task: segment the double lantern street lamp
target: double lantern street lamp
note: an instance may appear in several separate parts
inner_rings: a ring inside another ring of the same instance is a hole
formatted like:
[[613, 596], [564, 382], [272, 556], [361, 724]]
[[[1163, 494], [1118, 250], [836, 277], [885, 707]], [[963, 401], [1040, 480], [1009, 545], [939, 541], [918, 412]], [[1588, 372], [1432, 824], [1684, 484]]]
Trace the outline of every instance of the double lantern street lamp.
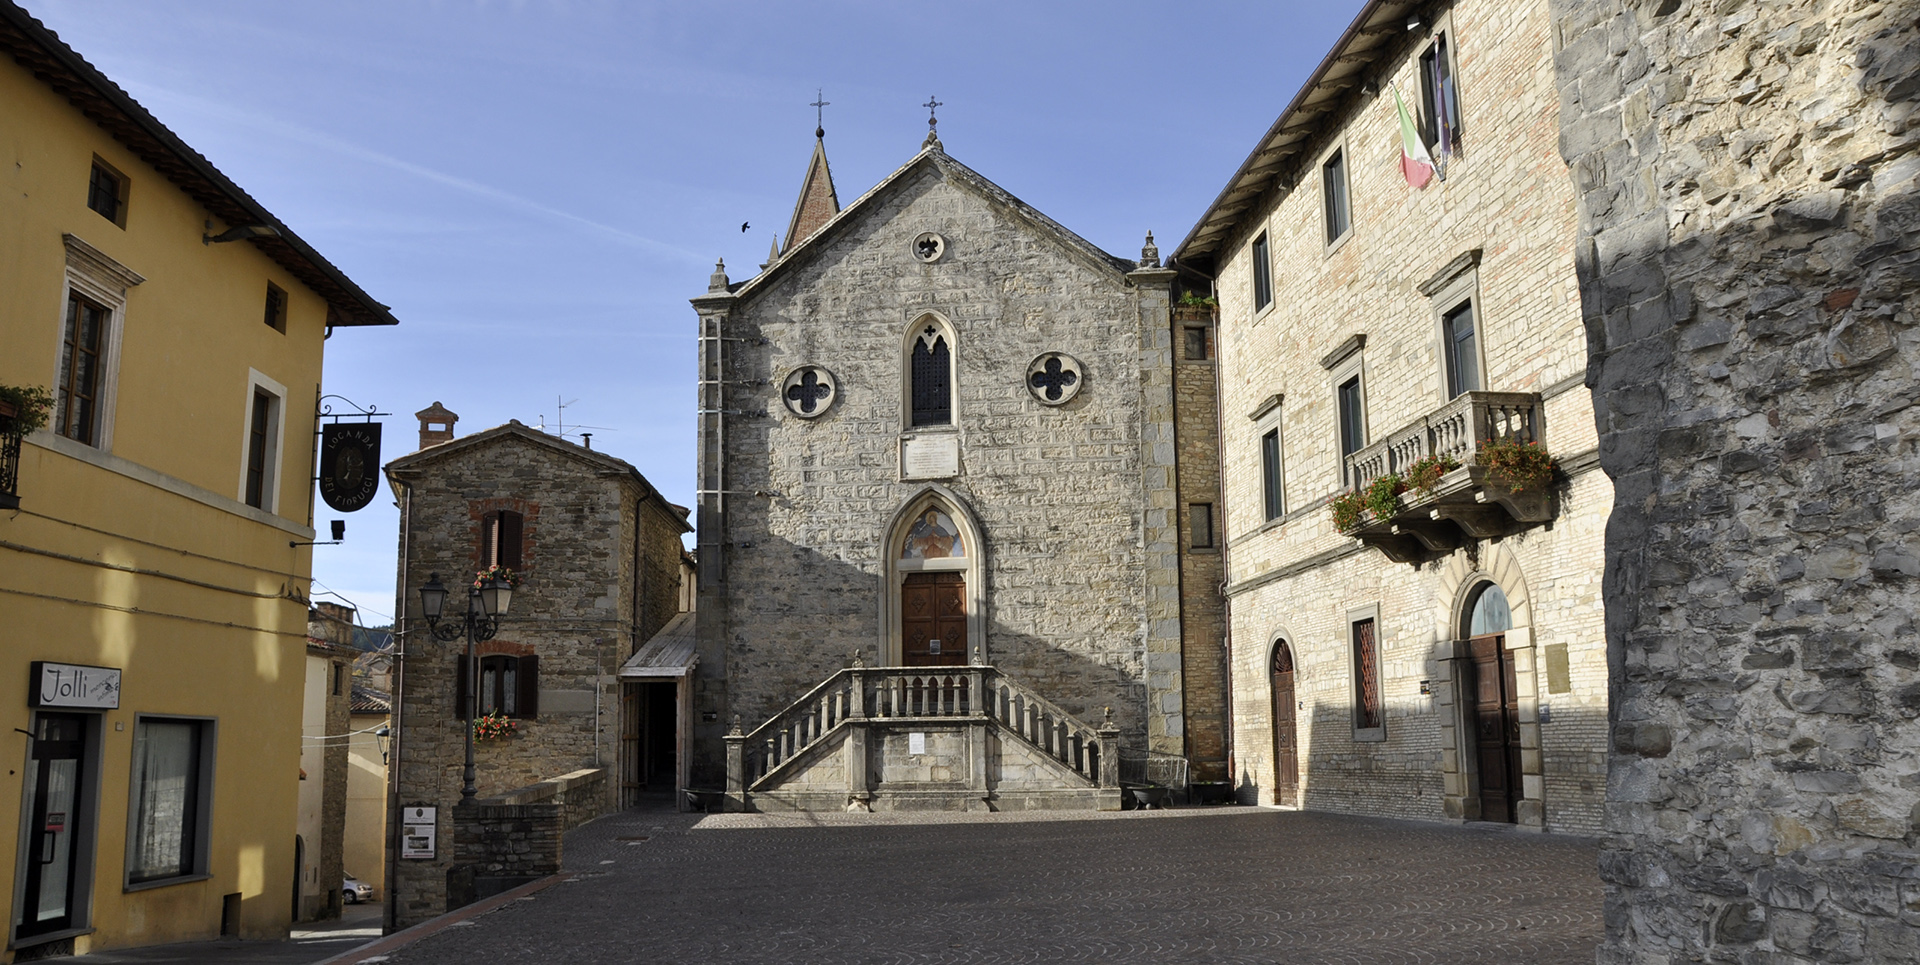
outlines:
[[[440, 624], [449, 591], [434, 572], [420, 590], [423, 614], [433, 637], [444, 642], [450, 642], [464, 635], [466, 642], [466, 701], [462, 709], [466, 726], [463, 783], [460, 804], [471, 805], [476, 797], [473, 729], [474, 711], [479, 695], [477, 680], [478, 665], [474, 657], [474, 644], [494, 638], [501, 617], [508, 611], [513, 590], [508, 581], [495, 579], [484, 580], [469, 588], [463, 622]], [[476, 599], [479, 603], [479, 613], [475, 608]]]

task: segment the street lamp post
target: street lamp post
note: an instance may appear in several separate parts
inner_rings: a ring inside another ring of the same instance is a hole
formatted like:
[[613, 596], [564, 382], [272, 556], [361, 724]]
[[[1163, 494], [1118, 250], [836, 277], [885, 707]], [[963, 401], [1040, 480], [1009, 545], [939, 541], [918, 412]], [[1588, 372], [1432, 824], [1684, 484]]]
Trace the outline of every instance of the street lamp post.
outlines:
[[[420, 589], [422, 611], [433, 637], [444, 642], [450, 642], [464, 636], [466, 643], [467, 700], [462, 708], [465, 725], [465, 751], [461, 805], [472, 805], [476, 796], [473, 730], [474, 710], [479, 698], [478, 667], [474, 653], [474, 644], [491, 639], [497, 631], [500, 619], [508, 610], [513, 589], [507, 581], [495, 579], [484, 580], [468, 589], [465, 617], [460, 623], [448, 622], [443, 625], [441, 619], [449, 592], [434, 573]], [[474, 607], [478, 600], [479, 611]]]

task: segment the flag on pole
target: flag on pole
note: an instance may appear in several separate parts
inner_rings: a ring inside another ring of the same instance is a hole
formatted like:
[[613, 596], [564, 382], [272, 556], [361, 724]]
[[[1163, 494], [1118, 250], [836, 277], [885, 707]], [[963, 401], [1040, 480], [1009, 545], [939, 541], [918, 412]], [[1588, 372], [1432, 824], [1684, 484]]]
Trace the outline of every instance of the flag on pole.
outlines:
[[1435, 175], [1437, 169], [1395, 84], [1394, 93], [1403, 142], [1401, 169], [1409, 185], [1417, 189], [1423, 189]]

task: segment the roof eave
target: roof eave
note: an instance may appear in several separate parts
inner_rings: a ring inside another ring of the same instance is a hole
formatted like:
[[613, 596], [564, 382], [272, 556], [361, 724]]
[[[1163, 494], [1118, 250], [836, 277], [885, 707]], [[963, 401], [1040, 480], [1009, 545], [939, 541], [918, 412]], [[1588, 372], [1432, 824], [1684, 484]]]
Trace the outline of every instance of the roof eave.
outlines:
[[[280, 236], [254, 239], [250, 242], [329, 302], [328, 326], [398, 325], [389, 308], [373, 298], [174, 133], [56, 35], [12, 0], [0, 0], [0, 25], [10, 27], [75, 81], [155, 143], [152, 147], [131, 143], [76, 99], [77, 91], [64, 91], [43, 73], [43, 66], [22, 61], [18, 48], [7, 51], [138, 155], [228, 225], [257, 224], [272, 226]], [[198, 185], [181, 183], [180, 176], [168, 171], [167, 159], [187, 169], [183, 173], [204, 182]], [[155, 148], [169, 155], [159, 160], [148, 155]], [[0, 47], [9, 47], [4, 34], [0, 30]], [[217, 201], [224, 201], [233, 207], [224, 211]]]

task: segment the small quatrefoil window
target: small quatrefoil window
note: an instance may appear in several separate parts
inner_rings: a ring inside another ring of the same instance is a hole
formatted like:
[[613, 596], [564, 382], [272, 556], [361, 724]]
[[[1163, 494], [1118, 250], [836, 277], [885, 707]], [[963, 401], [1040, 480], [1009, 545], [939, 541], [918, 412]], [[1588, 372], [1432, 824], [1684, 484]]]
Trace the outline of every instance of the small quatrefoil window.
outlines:
[[809, 365], [795, 369], [781, 382], [781, 399], [788, 410], [798, 417], [806, 419], [816, 418], [825, 414], [837, 398], [837, 382], [832, 374], [824, 367]]
[[945, 240], [941, 235], [931, 232], [926, 232], [918, 236], [913, 242], [912, 249], [915, 259], [925, 263], [931, 263], [939, 260], [946, 250], [947, 244]]
[[1052, 352], [1037, 357], [1029, 366], [1025, 384], [1036, 400], [1048, 406], [1063, 405], [1075, 397], [1085, 381], [1084, 369], [1079, 361], [1064, 353]]

